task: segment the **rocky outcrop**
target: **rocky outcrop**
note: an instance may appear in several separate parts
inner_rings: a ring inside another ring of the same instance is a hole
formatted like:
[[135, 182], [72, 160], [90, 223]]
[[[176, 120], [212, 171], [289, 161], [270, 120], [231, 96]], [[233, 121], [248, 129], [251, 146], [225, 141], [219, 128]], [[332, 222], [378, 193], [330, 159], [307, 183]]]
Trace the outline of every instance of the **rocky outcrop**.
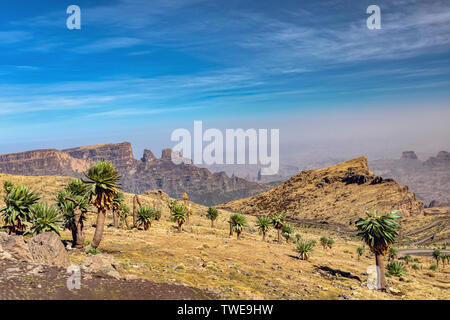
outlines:
[[128, 141], [123, 143], [113, 144], [106, 144], [80, 147], [62, 150], [73, 158], [80, 159], [90, 162], [94, 162], [98, 161], [103, 160], [111, 162], [115, 166], [125, 166], [132, 165], [136, 160], [134, 159], [131, 145]]
[[66, 267], [70, 266], [70, 258], [61, 241], [60, 237], [54, 233], [48, 232], [32, 237], [27, 244], [22, 236], [13, 235], [9, 235], [5, 233], [0, 233], [0, 254], [3, 258], [12, 259], [19, 261], [31, 263], [48, 265], [53, 266]]
[[163, 149], [161, 158], [156, 158], [150, 150], [145, 150], [141, 160], [134, 159], [131, 144], [126, 142], [115, 144], [107, 144], [66, 149], [61, 151], [55, 150], [41, 150], [5, 155], [0, 155], [0, 172], [11, 174], [39, 176], [53, 175], [82, 177], [84, 172], [96, 161], [103, 160], [111, 162], [120, 173], [123, 191], [134, 193], [141, 193], [153, 189], [161, 189], [172, 197], [180, 199], [184, 192], [188, 193], [192, 201], [206, 205], [212, 205], [235, 199], [250, 196], [268, 189], [267, 185], [255, 182], [251, 182], [235, 177], [231, 178], [222, 172], [212, 174], [208, 169], [194, 166], [189, 159], [181, 158], [182, 164], [175, 164], [172, 160], [172, 155], [182, 156], [178, 153], [173, 153], [171, 149]]
[[407, 216], [419, 214], [423, 211], [424, 206], [406, 186], [400, 186], [392, 179], [386, 179], [374, 175], [369, 169], [366, 157], [362, 157], [335, 165], [328, 168], [312, 171], [304, 171], [288, 180], [284, 183], [272, 189], [257, 195], [244, 199], [229, 202], [219, 206], [233, 211], [257, 215], [264, 215], [284, 210], [291, 218], [319, 221], [329, 223], [347, 224], [364, 215], [366, 209], [372, 210], [376, 209], [381, 213], [386, 213], [394, 209], [399, 210], [402, 215]]
[[105, 254], [98, 254], [96, 255], [89, 255], [81, 264], [81, 269], [86, 272], [91, 273], [100, 272], [120, 280], [121, 277], [119, 272], [121, 271], [121, 266], [112, 256]]
[[29, 262], [34, 260], [22, 236], [10, 235], [4, 233], [0, 233], [0, 252], [3, 252], [2, 256], [6, 258], [11, 258], [20, 261], [27, 261]]
[[437, 155], [436, 157], [431, 157], [427, 160], [424, 163], [425, 166], [434, 167], [445, 167], [450, 168], [450, 153], [445, 151], [440, 151]]
[[443, 151], [439, 152], [436, 157], [430, 157], [427, 161], [422, 161], [415, 156], [411, 150], [403, 153], [399, 160], [380, 160], [370, 161], [370, 165], [375, 174], [385, 177], [389, 177], [393, 178], [401, 184], [408, 185], [418, 198], [426, 203], [429, 203], [434, 200], [444, 203], [450, 203], [450, 153]]
[[48, 149], [44, 150], [38, 150], [12, 154], [0, 155], [0, 172], [4, 173], [13, 174], [38, 176], [45, 175], [56, 175], [79, 176], [89, 168], [91, 162], [74, 158], [64, 152], [53, 149]]
[[47, 232], [36, 236], [30, 239], [27, 244], [32, 257], [34, 262], [36, 263], [54, 266], [67, 267], [71, 265], [69, 255], [61, 241], [60, 237], [56, 234], [52, 232]]
[[413, 151], [405, 151], [402, 153], [401, 160], [405, 161], [405, 160], [409, 161], [407, 160], [418, 160], [418, 158], [415, 152]]

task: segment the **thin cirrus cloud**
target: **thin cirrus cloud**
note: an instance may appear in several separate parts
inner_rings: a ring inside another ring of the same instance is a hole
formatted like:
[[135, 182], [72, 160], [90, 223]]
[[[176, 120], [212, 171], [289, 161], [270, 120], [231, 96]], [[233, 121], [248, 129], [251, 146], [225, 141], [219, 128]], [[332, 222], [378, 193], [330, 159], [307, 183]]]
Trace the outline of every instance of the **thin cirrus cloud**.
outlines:
[[133, 47], [142, 43], [141, 39], [126, 37], [115, 37], [111, 38], [107, 38], [95, 41], [89, 44], [71, 49], [75, 52], [84, 54], [104, 52], [110, 50], [117, 49], [121, 49]]
[[0, 31], [0, 45], [9, 45], [25, 41], [31, 39], [32, 37], [31, 33], [23, 31], [19, 31], [16, 30], [12, 31]]

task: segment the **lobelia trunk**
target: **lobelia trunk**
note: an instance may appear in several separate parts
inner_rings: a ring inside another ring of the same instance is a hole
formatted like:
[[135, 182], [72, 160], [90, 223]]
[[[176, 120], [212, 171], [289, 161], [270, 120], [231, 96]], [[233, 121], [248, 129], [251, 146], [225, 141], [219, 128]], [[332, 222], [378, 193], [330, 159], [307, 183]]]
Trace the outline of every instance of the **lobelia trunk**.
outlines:
[[241, 232], [240, 231], [236, 231], [237, 236], [237, 240], [240, 240], [240, 236]]
[[211, 228], [214, 228], [214, 220], [211, 220]]
[[72, 238], [73, 239], [72, 244], [72, 248], [76, 248], [76, 245], [78, 241], [77, 240], [77, 229], [75, 223], [74, 223], [71, 228]]
[[266, 236], [266, 232], [264, 231], [263, 230], [262, 235], [263, 235], [262, 240], [264, 243]]
[[106, 210], [103, 209], [98, 211], [97, 218], [96, 228], [91, 246], [96, 249], [99, 245], [102, 239], [103, 232], [106, 214]]
[[181, 233], [182, 231], [182, 222], [178, 222], [178, 232]]
[[138, 196], [136, 194], [133, 198], [133, 226], [136, 227], [137, 221], [137, 208], [139, 205], [139, 209], [141, 206], [141, 202]]
[[233, 234], [233, 228], [232, 223], [230, 220], [229, 223], [230, 229], [229, 236], [232, 236]]
[[117, 211], [114, 208], [112, 212], [113, 216], [113, 224], [114, 228], [119, 228], [119, 219]]
[[388, 292], [388, 290], [386, 282], [385, 273], [384, 260], [384, 256], [380, 254], [375, 254], [377, 270], [378, 280], [379, 280], [380, 290], [384, 292]]
[[281, 243], [281, 229], [279, 228], [277, 229], [278, 237], [278, 243]]
[[74, 222], [75, 226], [74, 227], [75, 231], [75, 235], [74, 242], [76, 248], [83, 248], [84, 246], [84, 237], [83, 228], [82, 213], [81, 211], [77, 206], [74, 210]]

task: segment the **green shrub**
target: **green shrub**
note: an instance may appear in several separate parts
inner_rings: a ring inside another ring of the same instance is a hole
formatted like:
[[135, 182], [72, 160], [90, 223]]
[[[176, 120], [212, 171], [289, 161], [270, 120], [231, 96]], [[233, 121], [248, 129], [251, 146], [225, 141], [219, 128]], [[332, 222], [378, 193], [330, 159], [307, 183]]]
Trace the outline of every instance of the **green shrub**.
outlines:
[[300, 259], [303, 260], [308, 260], [309, 257], [315, 245], [315, 242], [311, 241], [300, 240], [297, 244], [296, 249], [297, 253], [300, 255]]
[[247, 225], [247, 221], [245, 216], [239, 213], [237, 213], [231, 216], [232, 230], [235, 231], [237, 235], [237, 239], [240, 239], [240, 235]]
[[412, 267], [413, 270], [419, 270], [420, 268], [421, 267], [417, 264], [413, 264]]
[[1, 216], [6, 224], [10, 227], [11, 232], [18, 234], [25, 233], [32, 225], [31, 221], [32, 221], [31, 207], [37, 203], [40, 199], [40, 195], [24, 186], [13, 186], [5, 183], [4, 187], [5, 191], [4, 202], [6, 206], [0, 209]]
[[328, 246], [328, 239], [324, 236], [323, 235], [320, 239], [320, 242], [324, 249], [326, 249]]
[[207, 211], [206, 216], [210, 221], [211, 219], [211, 227], [214, 227], [214, 221], [218, 218], [219, 214], [219, 211], [214, 207], [209, 207]]
[[32, 226], [30, 232], [34, 235], [36, 235], [47, 232], [54, 232], [60, 235], [60, 229], [63, 224], [63, 219], [57, 207], [43, 203], [37, 203], [30, 208], [31, 218], [32, 222]]
[[393, 247], [392, 246], [389, 250], [388, 255], [388, 259], [389, 261], [393, 260], [397, 258], [398, 252], [397, 248]]
[[361, 246], [356, 249], [358, 256], [358, 260], [360, 260], [360, 257], [364, 254], [365, 250], [365, 247]]
[[175, 203], [171, 203], [170, 206], [172, 213], [171, 219], [172, 221], [177, 223], [178, 225], [178, 232], [182, 232], [182, 226], [185, 222], [187, 218], [188, 213], [188, 209], [186, 206], [178, 204], [176, 201]]
[[270, 217], [266, 216], [259, 216], [257, 219], [257, 221], [256, 226], [263, 236], [261, 241], [265, 241], [266, 234], [267, 232], [270, 228], [272, 224], [272, 221]]
[[289, 241], [290, 237], [294, 230], [293, 226], [292, 225], [287, 223], [288, 224], [283, 225], [282, 230], [281, 228], [282, 235], [286, 240], [287, 244]]
[[328, 238], [327, 245], [330, 249], [332, 249], [332, 247], [334, 244], [334, 240], [330, 238], [329, 240]]
[[148, 206], [141, 206], [137, 211], [137, 217], [138, 215], [137, 224], [139, 226], [143, 226], [144, 230], [148, 230], [151, 226], [152, 221], [155, 220], [158, 214], [157, 211], [152, 208]]
[[429, 269], [433, 271], [437, 271], [438, 270], [438, 266], [435, 264], [431, 264], [433, 265], [430, 265]]
[[92, 247], [86, 252], [89, 254], [95, 255], [100, 253], [101, 252], [97, 249]]
[[397, 261], [392, 261], [388, 263], [387, 268], [389, 274], [395, 276], [402, 276], [406, 275], [406, 269], [404, 265], [401, 262]]

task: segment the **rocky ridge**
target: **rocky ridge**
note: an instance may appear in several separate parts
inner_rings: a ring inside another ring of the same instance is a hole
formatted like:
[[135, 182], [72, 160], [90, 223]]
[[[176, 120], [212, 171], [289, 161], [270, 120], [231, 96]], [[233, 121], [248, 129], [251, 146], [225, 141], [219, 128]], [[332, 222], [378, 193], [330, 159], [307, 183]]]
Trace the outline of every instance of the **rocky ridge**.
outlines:
[[326, 168], [312, 171], [304, 171], [276, 187], [260, 194], [244, 199], [228, 202], [219, 207], [233, 211], [256, 215], [264, 215], [285, 210], [290, 218], [319, 221], [325, 223], [335, 223], [347, 225], [362, 215], [366, 208], [370, 210], [377, 209], [381, 214], [396, 209], [404, 216], [409, 216], [422, 213], [424, 206], [406, 186], [400, 186], [392, 179], [385, 179], [379, 176], [375, 176], [369, 169], [366, 157], [361, 157]]

